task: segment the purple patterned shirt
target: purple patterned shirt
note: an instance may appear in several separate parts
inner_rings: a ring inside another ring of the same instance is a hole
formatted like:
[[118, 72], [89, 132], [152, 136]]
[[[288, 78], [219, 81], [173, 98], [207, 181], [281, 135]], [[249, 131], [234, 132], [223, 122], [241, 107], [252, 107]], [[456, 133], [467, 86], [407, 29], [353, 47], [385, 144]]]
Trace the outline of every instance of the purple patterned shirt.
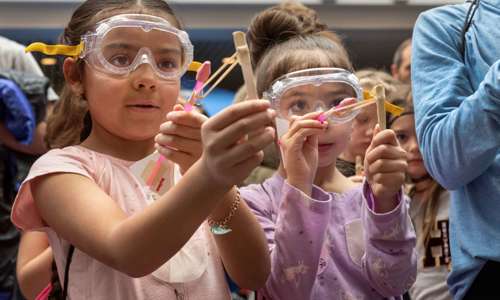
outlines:
[[277, 173], [260, 185], [252, 185], [241, 189], [241, 194], [257, 217], [266, 234], [271, 256], [272, 270], [265, 287], [258, 292], [260, 299], [315, 299], [380, 299], [387, 298], [398, 299], [415, 282], [417, 262], [415, 233], [408, 212], [409, 199], [399, 193], [399, 204], [393, 211], [383, 214], [378, 214], [371, 210], [368, 203], [376, 200], [366, 182], [361, 186], [342, 194], [326, 192], [318, 187], [313, 187], [312, 198], [285, 182], [286, 181]]

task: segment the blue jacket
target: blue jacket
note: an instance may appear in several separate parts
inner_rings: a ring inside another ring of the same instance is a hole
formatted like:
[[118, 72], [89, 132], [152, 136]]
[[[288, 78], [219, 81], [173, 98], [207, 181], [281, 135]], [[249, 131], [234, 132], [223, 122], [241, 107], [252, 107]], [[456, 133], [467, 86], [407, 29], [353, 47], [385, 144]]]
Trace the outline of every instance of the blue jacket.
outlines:
[[412, 58], [412, 77], [417, 133], [425, 163], [432, 176], [447, 189], [451, 190], [452, 198], [450, 205], [450, 227], [452, 262], [452, 271], [447, 281], [455, 299], [462, 299], [487, 259], [500, 261], [500, 32], [500, 0], [481, 0], [472, 24], [466, 35], [466, 50], [464, 58], [460, 52], [461, 34], [469, 4], [451, 5], [432, 9], [420, 15], [414, 28]]
[[36, 122], [34, 114], [30, 104], [26, 97], [19, 87], [12, 81], [4, 79], [0, 79], [0, 121], [4, 123], [6, 127], [18, 141], [24, 144], [30, 144], [32, 141]]

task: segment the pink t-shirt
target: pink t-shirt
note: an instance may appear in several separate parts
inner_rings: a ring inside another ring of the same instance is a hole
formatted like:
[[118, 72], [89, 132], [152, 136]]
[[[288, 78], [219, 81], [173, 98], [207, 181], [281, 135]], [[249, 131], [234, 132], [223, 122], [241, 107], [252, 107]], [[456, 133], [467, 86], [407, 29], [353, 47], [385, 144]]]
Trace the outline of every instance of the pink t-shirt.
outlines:
[[[31, 192], [30, 183], [34, 178], [53, 173], [74, 173], [90, 178], [117, 203], [122, 210], [129, 215], [143, 210], [151, 200], [146, 194], [143, 186], [133, 174], [129, 168], [133, 162], [125, 161], [78, 146], [73, 146], [62, 149], [56, 149], [50, 151], [34, 163], [28, 176], [22, 185], [15, 201], [12, 212], [12, 222], [22, 230], [43, 230], [48, 234], [49, 242], [54, 254], [60, 279], [63, 280], [69, 243], [57, 235], [41, 218]], [[191, 281], [179, 283], [168, 283], [151, 274], [140, 278], [132, 278], [99, 262], [85, 253], [75, 249], [70, 267], [69, 284], [69, 298], [73, 300], [82, 299], [163, 299], [230, 299], [229, 289], [225, 279], [221, 261], [214, 241], [205, 223], [198, 230], [195, 235], [205, 242], [207, 254], [205, 261], [206, 269], [200, 277]]]

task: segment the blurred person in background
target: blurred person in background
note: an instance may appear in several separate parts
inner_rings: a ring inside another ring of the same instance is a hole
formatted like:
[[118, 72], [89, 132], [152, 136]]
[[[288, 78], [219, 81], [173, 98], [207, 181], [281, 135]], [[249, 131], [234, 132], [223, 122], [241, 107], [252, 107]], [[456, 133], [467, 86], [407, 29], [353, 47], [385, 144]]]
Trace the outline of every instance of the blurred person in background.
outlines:
[[393, 62], [391, 66], [391, 73], [394, 78], [404, 83], [410, 83], [411, 71], [411, 48], [412, 43], [410, 38], [402, 42], [397, 49], [395, 53], [393, 58]]

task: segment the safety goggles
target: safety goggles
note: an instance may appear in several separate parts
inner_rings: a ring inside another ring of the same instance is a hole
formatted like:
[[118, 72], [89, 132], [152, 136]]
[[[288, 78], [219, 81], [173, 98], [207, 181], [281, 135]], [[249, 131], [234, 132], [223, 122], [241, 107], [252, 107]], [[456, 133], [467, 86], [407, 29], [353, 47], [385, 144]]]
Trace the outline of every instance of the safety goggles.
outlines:
[[353, 105], [363, 100], [363, 92], [355, 75], [350, 72], [343, 69], [335, 68], [314, 68], [293, 72], [285, 75], [277, 79], [263, 96], [267, 99], [271, 101], [272, 106], [277, 112], [278, 117], [289, 120], [293, 117], [297, 117], [305, 115], [312, 112], [322, 112], [323, 116], [334, 123], [344, 123], [350, 121], [355, 117], [359, 110], [343, 110], [336, 112], [334, 110], [345, 105]]
[[158, 76], [165, 80], [178, 79], [187, 71], [193, 59], [193, 47], [186, 32], [178, 29], [170, 24], [167, 20], [155, 16], [139, 14], [120, 14], [99, 22], [93, 32], [89, 32], [82, 36], [80, 44], [76, 46], [56, 45], [47, 45], [40, 43], [34, 43], [28, 47], [26, 51], [38, 51], [50, 55], [60, 54], [82, 58], [92, 67], [104, 73], [116, 76], [126, 76], [143, 64], [149, 64]]

